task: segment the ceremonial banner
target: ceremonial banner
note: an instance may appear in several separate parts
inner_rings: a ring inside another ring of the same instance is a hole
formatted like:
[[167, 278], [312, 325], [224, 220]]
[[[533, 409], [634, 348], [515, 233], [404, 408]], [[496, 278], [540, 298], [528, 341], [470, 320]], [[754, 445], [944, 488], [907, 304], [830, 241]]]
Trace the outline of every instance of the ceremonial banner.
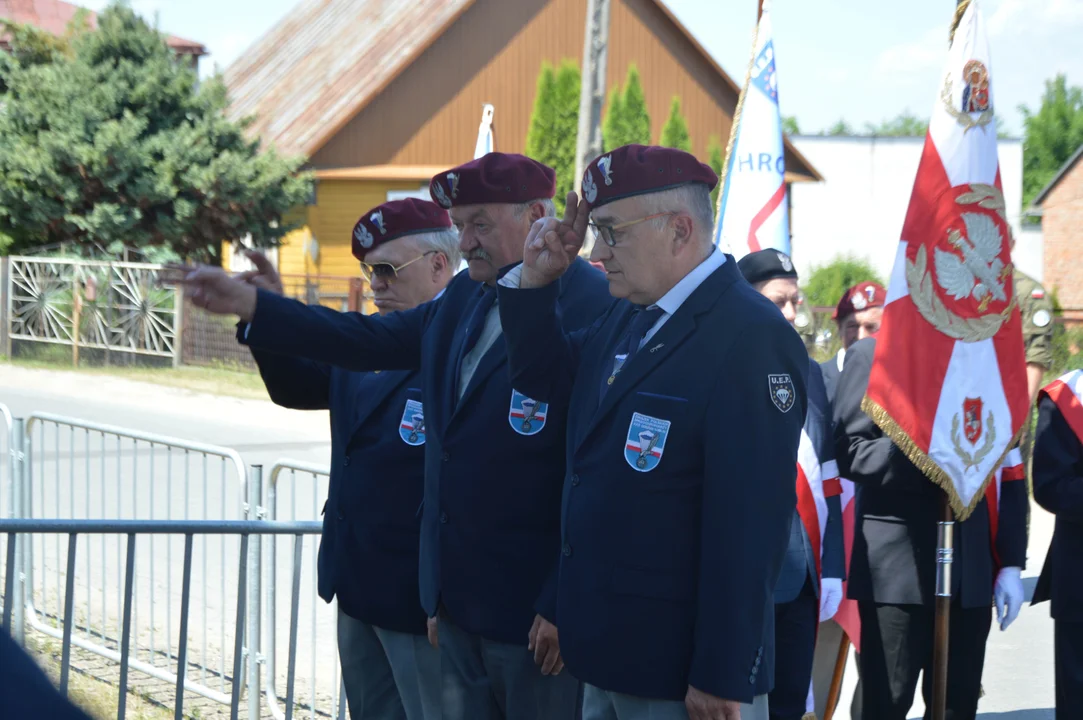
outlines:
[[1013, 287], [1010, 235], [998, 164], [993, 71], [984, 25], [977, 2], [969, 2], [953, 37], [899, 243], [863, 409], [920, 470], [946, 492], [957, 519], [965, 520], [980, 501], [994, 473], [1016, 441], [1029, 410], [1021, 321]]
[[[840, 479], [843, 528], [847, 577], [849, 577], [849, 571], [853, 545], [855, 520], [854, 493], [855, 489], [853, 482], [845, 479]], [[855, 651], [860, 653], [860, 622], [857, 601], [847, 597], [847, 582], [843, 581], [843, 599], [833, 619], [839, 624], [850, 639]]]
[[492, 126], [494, 111], [493, 105], [487, 104], [483, 108], [483, 115], [479, 128], [479, 132], [475, 148], [474, 159], [477, 159], [485, 155], [494, 151], [494, 140]]
[[754, 41], [753, 59], [737, 108], [727, 150], [726, 164], [723, 169], [714, 242], [721, 249], [727, 249], [738, 259], [751, 252], [769, 248], [778, 249], [791, 256], [783, 139], [769, 3], [765, 3]]

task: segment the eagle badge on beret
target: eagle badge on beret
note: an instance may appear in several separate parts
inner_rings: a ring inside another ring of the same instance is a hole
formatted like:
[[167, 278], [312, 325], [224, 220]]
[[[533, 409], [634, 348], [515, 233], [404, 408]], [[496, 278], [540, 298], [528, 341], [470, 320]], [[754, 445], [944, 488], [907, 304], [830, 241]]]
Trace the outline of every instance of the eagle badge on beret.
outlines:
[[450, 198], [448, 197], [441, 184], [437, 181], [432, 183], [432, 190], [435, 196], [435, 199], [438, 204], [446, 209], [452, 206]]
[[358, 223], [354, 231], [354, 237], [363, 249], [370, 249], [374, 243], [374, 238], [370, 231], [365, 227], [363, 223]]
[[583, 194], [588, 203], [593, 204], [597, 198], [598, 194], [598, 189], [593, 177], [591, 170], [588, 168], [584, 175], [582, 190], [583, 188]]
[[782, 267], [785, 272], [791, 272], [793, 269], [792, 261], [785, 253], [779, 252], [777, 255]]
[[456, 200], [457, 196], [458, 188], [460, 178], [458, 174], [452, 172], [447, 174], [448, 186], [449, 184], [451, 198]]
[[854, 292], [851, 297], [851, 305], [858, 311], [866, 309], [868, 305], [865, 295], [859, 292]]

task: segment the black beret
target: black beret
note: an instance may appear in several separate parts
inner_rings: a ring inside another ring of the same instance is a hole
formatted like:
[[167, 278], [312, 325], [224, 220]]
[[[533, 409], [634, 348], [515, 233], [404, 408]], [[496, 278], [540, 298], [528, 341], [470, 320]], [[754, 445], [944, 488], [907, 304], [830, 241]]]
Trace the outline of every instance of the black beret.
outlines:
[[767, 249], [747, 254], [738, 261], [738, 267], [744, 277], [750, 284], [754, 284], [779, 278], [788, 278], [797, 279], [798, 275], [791, 259], [786, 253], [772, 249]]

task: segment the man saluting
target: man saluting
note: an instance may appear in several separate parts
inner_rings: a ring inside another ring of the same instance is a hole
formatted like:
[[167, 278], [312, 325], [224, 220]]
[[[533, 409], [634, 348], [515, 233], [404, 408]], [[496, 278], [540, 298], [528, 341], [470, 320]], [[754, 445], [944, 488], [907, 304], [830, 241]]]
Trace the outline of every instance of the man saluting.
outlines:
[[[772, 668], [772, 593], [787, 543], [795, 496], [797, 448], [805, 412], [809, 360], [800, 338], [773, 305], [744, 281], [733, 258], [713, 248], [710, 191], [718, 181], [713, 171], [685, 152], [630, 144], [593, 161], [583, 177], [584, 203], [570, 192], [564, 221], [549, 218], [535, 223], [526, 242], [523, 264], [503, 277], [498, 288], [513, 385], [534, 398], [568, 410], [557, 612], [562, 656], [569, 670], [585, 683], [584, 720], [766, 719]], [[589, 223], [598, 237], [590, 258], [604, 266], [612, 295], [623, 299], [589, 329], [568, 333], [561, 323], [559, 280], [574, 261]]]
[[[420, 369], [425, 428], [425, 467], [419, 555], [421, 603], [429, 618], [434, 641], [437, 633], [446, 683], [443, 720], [562, 720], [575, 717], [579, 682], [563, 671], [554, 612], [565, 411], [558, 405], [544, 404], [510, 381], [495, 288], [499, 273], [521, 260], [524, 242], [534, 220], [553, 214], [554, 170], [521, 155], [492, 153], [433, 177], [429, 192], [449, 213], [460, 234], [460, 248], [469, 263], [469, 272], [456, 275], [438, 301], [379, 317], [328, 312], [237, 283], [218, 271], [201, 267], [186, 278], [194, 302], [215, 312], [237, 314], [250, 325], [246, 343], [267, 352], [306, 357], [356, 371]], [[591, 323], [612, 304], [600, 274], [579, 259], [555, 289], [568, 330]], [[383, 217], [368, 230], [374, 238], [388, 228]]]

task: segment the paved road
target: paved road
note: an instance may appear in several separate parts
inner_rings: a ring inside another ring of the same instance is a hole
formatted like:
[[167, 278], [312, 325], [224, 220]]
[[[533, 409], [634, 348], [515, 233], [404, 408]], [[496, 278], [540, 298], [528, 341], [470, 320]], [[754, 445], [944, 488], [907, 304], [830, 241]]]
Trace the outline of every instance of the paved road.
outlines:
[[[43, 411], [231, 447], [239, 451], [247, 463], [269, 464], [282, 456], [322, 465], [329, 461], [329, 444], [326, 413], [286, 411], [267, 402], [216, 397], [113, 378], [0, 366], [0, 400], [18, 416]], [[980, 713], [981, 720], [1052, 720], [1053, 690], [1052, 624], [1047, 605], [1025, 607], [1019, 619], [1005, 633], [994, 627], [989, 640]], [[304, 575], [301, 614], [301, 648], [313, 645], [307, 639], [313, 637], [326, 648], [332, 629], [330, 616], [322, 602], [310, 599], [314, 578], [309, 564]], [[77, 463], [64, 463], [66, 448], [61, 442], [57, 461], [48, 461], [40, 475], [50, 502], [57, 495], [56, 476], [59, 471], [61, 508], [77, 513], [99, 507], [102, 498], [92, 492], [91, 499], [65, 498], [69, 476]], [[208, 621], [212, 640], [217, 643], [220, 623], [229, 624], [235, 587], [227, 576], [224, 591], [219, 580], [222, 570], [212, 548], [206, 579], [211, 617]], [[1029, 559], [1024, 578], [1029, 597], [1041, 567], [1053, 529], [1053, 517], [1035, 505], [1032, 516]], [[283, 542], [277, 565], [279, 592], [277, 634], [281, 657], [285, 655], [288, 633], [289, 547]], [[325, 676], [334, 665], [333, 652], [317, 656], [305, 652], [299, 670], [299, 684], [312, 672], [312, 660], [318, 659], [317, 673]], [[118, 470], [124, 487], [147, 470], [147, 453], [135, 453], [143, 465], [129, 466], [132, 452], [124, 453]], [[299, 482], [297, 499], [300, 518], [315, 517], [312, 485]], [[179, 542], [172, 547], [173, 577], [169, 594], [179, 600]], [[120, 576], [115, 545], [106, 546], [111, 582]], [[856, 674], [851, 664], [844, 683], [843, 698], [852, 697]], [[48, 568], [63, 567], [63, 550], [52, 546]], [[124, 508], [124, 493], [105, 493], [106, 502]], [[108, 463], [104, 474], [92, 467], [90, 475], [106, 475], [112, 483], [117, 469]], [[161, 498], [151, 505], [145, 492], [143, 510], [161, 512]], [[923, 711], [920, 697], [910, 717], [920, 718]], [[101, 449], [90, 442], [89, 453], [100, 461]], [[159, 577], [147, 589], [161, 590], [164, 583]], [[155, 482], [161, 483], [163, 468], [155, 465]], [[193, 513], [201, 509], [200, 502], [187, 499]], [[184, 505], [175, 486], [172, 502]], [[223, 566], [236, 568], [232, 553]], [[198, 563], [194, 578], [198, 589], [201, 581]], [[224, 614], [216, 597], [225, 594]], [[117, 599], [110, 593], [104, 605], [113, 605]], [[96, 595], [101, 582], [89, 579]], [[77, 445], [75, 455], [80, 456], [87, 449]], [[101, 551], [91, 543], [91, 557]], [[313, 626], [312, 607], [319, 609]], [[171, 616], [175, 618], [179, 608], [174, 603]], [[212, 513], [223, 509], [211, 502]], [[284, 496], [282, 508], [289, 507], [290, 501]], [[311, 552], [306, 552], [305, 562], [311, 564]], [[284, 677], [284, 664], [276, 674]], [[164, 550], [156, 549], [155, 556], [161, 557]], [[189, 491], [199, 496], [199, 487]]]
[[[41, 412], [233, 449], [241, 455], [243, 466], [262, 464], [266, 469], [283, 458], [326, 467], [330, 451], [327, 412], [290, 412], [268, 402], [213, 396], [116, 378], [57, 371], [34, 370], [0, 365], [0, 401], [18, 418]], [[117, 439], [111, 436], [39, 422], [33, 429], [32, 473], [36, 516], [92, 518], [243, 518], [244, 488], [234, 464], [221, 458]], [[193, 548], [190, 658], [213, 669], [229, 671], [231, 665], [239, 546], [237, 538], [197, 540]], [[137, 628], [142, 661], [164, 664], [163, 649], [176, 652], [181, 601], [183, 538], [138, 540], [133, 627]], [[105, 627], [107, 637], [115, 637], [122, 611], [123, 545], [117, 538], [81, 538], [76, 561], [75, 618], [95, 633]], [[298, 698], [307, 703], [310, 678], [317, 677], [324, 704], [335, 683], [336, 658], [333, 648], [334, 614], [315, 594], [315, 537], [306, 538], [302, 575], [299, 632]], [[65, 542], [50, 538], [36, 542], [34, 586], [39, 610], [48, 615], [61, 615], [66, 556]], [[309, 475], [280, 475], [279, 518], [317, 519], [326, 491], [326, 480], [316, 481]], [[275, 564], [277, 657], [287, 657], [292, 563], [292, 539], [280, 540]], [[229, 694], [229, 683], [200, 669], [190, 672], [189, 679]], [[281, 658], [276, 669], [280, 696], [285, 694], [286, 663]], [[0, 509], [7, 509], [6, 487], [0, 481]], [[271, 574], [264, 574], [265, 587], [271, 586]]]
[[[995, 621], [988, 642], [983, 678], [984, 695], [979, 704], [978, 720], [1054, 720], [1054, 686], [1053, 623], [1049, 616], [1049, 603], [1031, 607], [1029, 603], [1052, 536], [1054, 517], [1033, 503], [1032, 510], [1027, 567], [1022, 574], [1027, 595], [1026, 603], [1016, 621], [1005, 631], [1001, 632]], [[839, 720], [850, 720], [846, 699], [852, 698], [856, 683], [856, 667], [851, 653], [850, 663], [845, 674], [842, 693], [843, 702], [835, 716]], [[912, 720], [922, 718], [925, 709], [919, 691], [911, 716]]]

